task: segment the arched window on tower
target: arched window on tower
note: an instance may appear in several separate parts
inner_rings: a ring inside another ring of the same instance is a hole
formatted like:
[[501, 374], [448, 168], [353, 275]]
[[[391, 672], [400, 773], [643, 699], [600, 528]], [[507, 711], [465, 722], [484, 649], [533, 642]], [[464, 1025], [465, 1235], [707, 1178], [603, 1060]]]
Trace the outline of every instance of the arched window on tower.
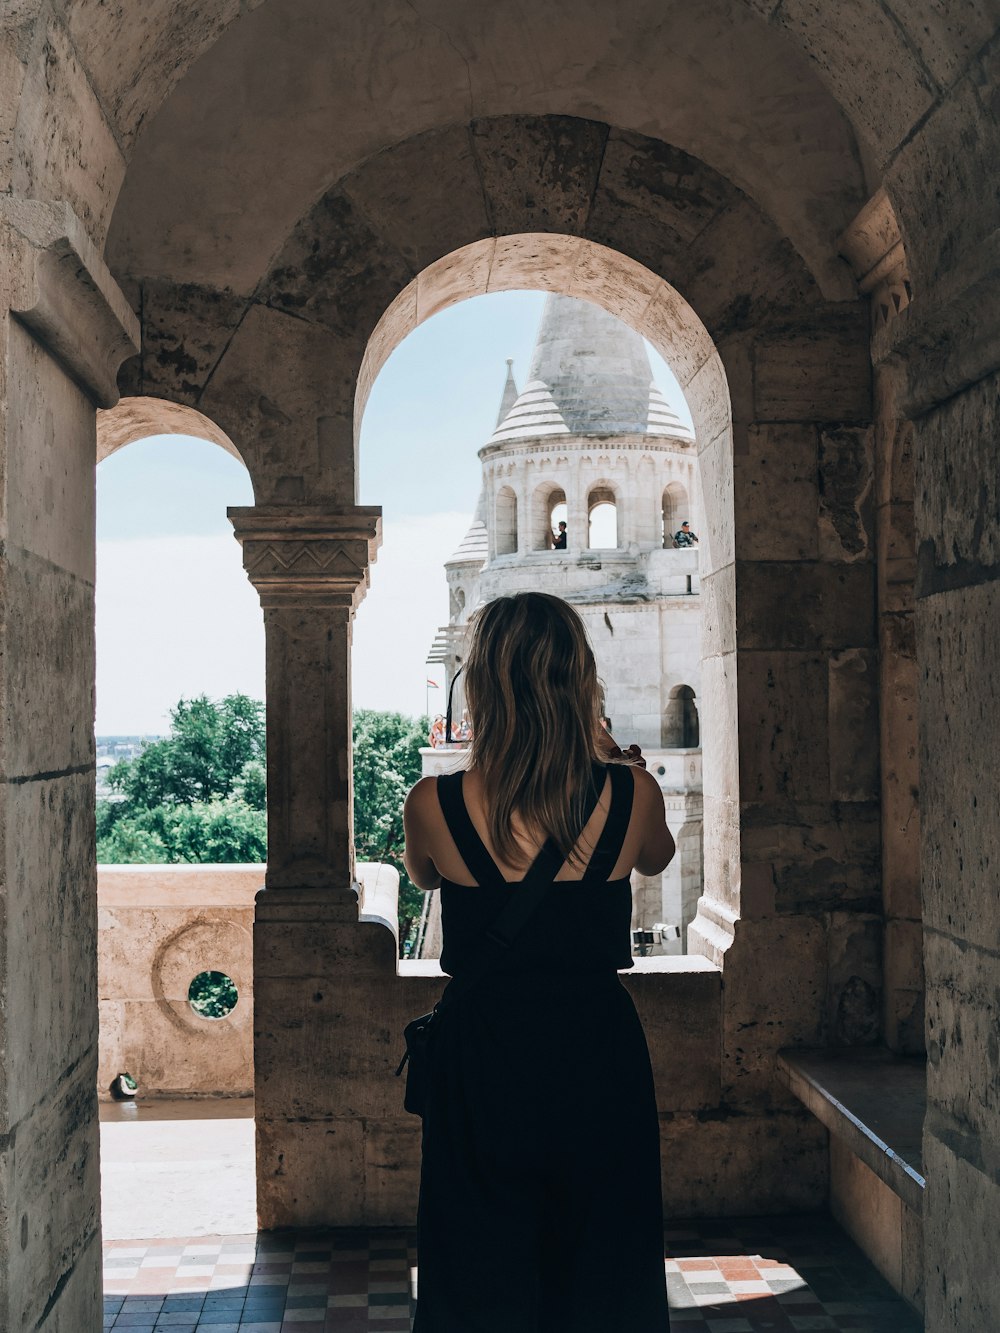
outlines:
[[589, 522], [588, 545], [590, 549], [614, 549], [620, 546], [620, 531], [617, 498], [613, 490], [606, 486], [600, 486], [592, 489], [588, 497], [588, 508]]
[[452, 589], [450, 603], [451, 617], [454, 622], [459, 623], [463, 620], [466, 603], [466, 596], [464, 590], [460, 587]]
[[496, 502], [495, 551], [498, 556], [516, 553], [518, 546], [518, 527], [517, 498], [512, 488], [504, 485], [497, 495]]
[[670, 482], [664, 490], [662, 500], [663, 538], [663, 548], [670, 549], [675, 546], [674, 536], [683, 521], [690, 521], [688, 492], [680, 482]]
[[688, 685], [678, 685], [671, 689], [662, 723], [662, 746], [669, 749], [691, 749], [698, 748], [700, 744], [700, 725], [694, 690]]
[[[532, 545], [535, 550], [549, 550], [554, 548], [555, 538], [559, 535], [558, 523], [567, 521], [567, 509], [565, 491], [549, 482], [539, 486], [534, 493], [532, 504]], [[565, 549], [566, 541], [562, 546], [555, 549]]]

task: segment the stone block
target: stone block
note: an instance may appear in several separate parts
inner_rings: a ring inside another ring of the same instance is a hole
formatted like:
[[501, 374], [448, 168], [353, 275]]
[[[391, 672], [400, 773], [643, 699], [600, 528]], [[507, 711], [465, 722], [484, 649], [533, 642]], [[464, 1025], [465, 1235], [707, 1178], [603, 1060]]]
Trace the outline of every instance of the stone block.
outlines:
[[796, 805], [794, 811], [777, 805], [744, 805], [742, 825], [743, 855], [749, 860], [769, 860], [772, 864], [776, 909], [780, 912], [821, 912], [839, 909], [873, 913], [881, 910], [879, 865], [879, 814], [876, 802], [864, 803], [843, 803], [830, 806]]
[[783, 1047], [821, 1045], [825, 1034], [824, 1018], [828, 975], [828, 946], [823, 921], [807, 916], [780, 915], [767, 920], [739, 920], [733, 944], [726, 955], [723, 1000], [723, 1104], [760, 1113], [765, 1109], [788, 1109], [795, 1100], [776, 1073], [776, 1052]]
[[286, 1227], [355, 1227], [369, 1224], [365, 1206], [365, 1122], [356, 1118], [289, 1119], [262, 1115], [258, 1106], [256, 1121], [256, 1162], [258, 1218], [261, 1229], [270, 1230]]
[[17, 188], [26, 197], [65, 199], [83, 223], [92, 240], [100, 247], [125, 174], [125, 159], [63, 22], [50, 13], [28, 52], [22, 54], [25, 65], [15, 141], [22, 146], [18, 165]]
[[744, 561], [810, 561], [818, 556], [819, 475], [818, 468], [818, 432], [809, 424], [753, 425], [745, 431], [746, 448], [734, 459], [737, 507], [736, 518], [736, 551]]
[[[19, 718], [19, 726], [10, 728], [5, 739], [5, 766], [8, 777], [23, 781], [37, 774], [56, 774], [90, 768], [94, 762], [94, 694], [91, 668], [94, 649], [94, 586], [32, 554], [8, 548], [3, 580], [6, 603], [4, 623], [6, 707]], [[66, 719], [63, 726], [53, 727], [53, 718]]]
[[95, 1083], [97, 1050], [95, 1045], [78, 1049], [78, 1060], [71, 1072], [44, 1084], [40, 1077], [28, 1075], [29, 1087], [21, 1100], [25, 1108], [14, 1133], [4, 1133], [0, 1150], [0, 1193], [4, 1206], [6, 1241], [0, 1286], [0, 1317], [8, 1329], [59, 1329], [68, 1332], [99, 1327], [101, 1279], [99, 1145]]
[[585, 232], [608, 131], [605, 125], [575, 117], [504, 116], [472, 121], [473, 146], [494, 232], [500, 235], [531, 231], [556, 231], [579, 235]]
[[903, 1280], [902, 1264], [903, 1216], [905, 1206], [899, 1197], [835, 1135], [830, 1136], [830, 1210], [836, 1221], [854, 1240], [876, 1268], [897, 1292], [902, 1292]]
[[915, 423], [915, 464], [919, 481], [916, 497], [916, 535], [920, 550], [920, 584], [917, 595], [926, 595], [956, 582], [975, 582], [977, 568], [1000, 564], [1000, 478], [993, 463], [996, 436], [1000, 430], [1000, 373], [995, 373], [956, 396]]
[[888, 919], [885, 924], [884, 943], [884, 1014], [883, 1027], [885, 1043], [892, 1050], [906, 1054], [919, 1054], [925, 1052], [925, 986], [923, 960], [923, 927], [919, 920]]
[[224, 354], [249, 304], [246, 298], [207, 287], [146, 279], [141, 285], [142, 350], [139, 365], [141, 393], [193, 405], [198, 404], [208, 380]]
[[[414, 282], [415, 302], [412, 319], [413, 326], [452, 305], [483, 293], [486, 288], [496, 249], [496, 243], [492, 238], [464, 248], [447, 256], [424, 268]], [[393, 328], [391, 341], [386, 338], [384, 355], [386, 358], [410, 331], [409, 320]], [[382, 326], [381, 322], [373, 337], [378, 337]], [[402, 298], [397, 298], [394, 309]]]
[[701, 581], [701, 651], [704, 657], [719, 657], [736, 651], [736, 565], [724, 565], [721, 569]]
[[86, 584], [93, 584], [95, 567], [94, 538], [94, 484], [95, 432], [92, 406], [84, 393], [22, 326], [11, 320], [8, 325], [10, 367], [7, 373], [5, 511], [7, 543], [63, 569]]
[[927, 1072], [928, 1102], [980, 1147], [983, 1163], [992, 1170], [989, 1144], [1000, 1144], [1000, 995], [997, 986], [995, 954], [930, 928], [925, 932]]
[[700, 536], [701, 575], [705, 578], [732, 563], [736, 554], [734, 526], [734, 468], [731, 438], [725, 433], [702, 449], [699, 458], [700, 479], [704, 525]]
[[863, 648], [847, 648], [830, 656], [828, 693], [829, 721], [830, 790], [833, 800], [844, 802], [876, 800], [879, 793], [879, 773], [878, 662], [873, 652]]
[[833, 561], [864, 561], [873, 559], [875, 552], [873, 438], [871, 429], [841, 429], [820, 431], [819, 466], [819, 554], [821, 559]]
[[857, 1046], [874, 1044], [879, 1039], [881, 1027], [883, 979], [882, 920], [873, 914], [834, 911], [829, 914], [827, 933], [827, 980], [826, 1027], [829, 1045]]
[[759, 422], [868, 422], [872, 413], [872, 394], [867, 332], [860, 311], [851, 309], [845, 319], [831, 320], [825, 329], [820, 321], [796, 334], [759, 340], [755, 346], [755, 416]]
[[962, 1135], [950, 1136], [945, 1129], [930, 1124], [925, 1128], [923, 1157], [928, 1186], [924, 1218], [924, 1251], [926, 1258], [924, 1299], [926, 1326], [929, 1330], [960, 1330], [964, 1333], [993, 1333], [1000, 1325], [1000, 1287], [994, 1262], [996, 1233], [992, 1221], [1000, 1212], [1000, 1187], [995, 1178], [996, 1147], [988, 1164], [970, 1159], [962, 1150]]
[[686, 270], [686, 249], [718, 212], [740, 197], [730, 184], [685, 152], [645, 136], [613, 129], [607, 141], [587, 225], [588, 238], [623, 252], [657, 273], [675, 275]]
[[828, 660], [824, 653], [781, 651], [739, 652], [739, 754], [740, 796], [744, 802], [766, 802], [783, 799], [797, 802], [822, 801], [829, 797]]
[[914, 51], [900, 43], [896, 17], [880, 7], [873, 8], [857, 0], [848, 0], [832, 9], [815, 0], [785, 0], [781, 7], [779, 22], [812, 58], [824, 79], [838, 88], [840, 103], [867, 142], [878, 146], [880, 158], [887, 157], [930, 106], [937, 91]]
[[926, 924], [996, 952], [1000, 950], [1000, 914], [996, 909], [996, 868], [1000, 861], [1000, 831], [994, 814], [1000, 806], [1000, 769], [996, 762], [996, 720], [1000, 713], [1000, 688], [996, 668], [1000, 639], [1000, 583], [993, 581], [924, 598], [917, 609], [917, 660], [921, 663], [919, 708], [920, 746], [921, 869], [923, 884], [923, 915]]
[[386, 246], [361, 209], [341, 187], [333, 187], [294, 228], [256, 293], [257, 301], [306, 321], [316, 322], [351, 340], [366, 339], [378, 322], [384, 310], [415, 274], [412, 268], [395, 249]]
[[828, 1173], [825, 1131], [816, 1119], [794, 1106], [762, 1115], [723, 1106], [700, 1114], [677, 1115], [662, 1121], [661, 1155], [664, 1210], [668, 1218], [754, 1215], [821, 1208], [826, 1200]]
[[875, 582], [873, 566], [806, 562], [799, 563], [737, 559], [737, 630], [740, 649], [842, 650], [860, 650], [875, 646]]
[[716, 1054], [721, 1042], [721, 978], [718, 972], [698, 970], [665, 974], [643, 971], [623, 975], [623, 982], [632, 997], [646, 1033], [657, 1092], [657, 1104], [661, 1113], [700, 1110], [718, 1105], [721, 1091], [719, 1063]]
[[[473, 149], [473, 138], [467, 125], [454, 126], [421, 134], [396, 145], [390, 153], [375, 154], [344, 180], [344, 191], [373, 225], [385, 244], [404, 257], [414, 274], [475, 241], [492, 236], [493, 229], [484, 198], [479, 159]], [[437, 187], [434, 191], [413, 190], [413, 181], [433, 177]]]
[[93, 773], [85, 773], [6, 786], [6, 863], [4, 1012], [16, 1016], [16, 1025], [6, 1033], [3, 1077], [0, 1081], [0, 1134], [7, 1132], [30, 1112], [42, 1090], [60, 1086], [65, 1070], [75, 1068], [85, 1052], [97, 1052], [97, 995], [96, 991], [97, 915], [93, 853]]
[[416, 1218], [421, 1158], [421, 1121], [415, 1116], [405, 1114], [392, 1119], [366, 1121], [364, 1145], [365, 1165], [365, 1213], [370, 1226], [410, 1226]]

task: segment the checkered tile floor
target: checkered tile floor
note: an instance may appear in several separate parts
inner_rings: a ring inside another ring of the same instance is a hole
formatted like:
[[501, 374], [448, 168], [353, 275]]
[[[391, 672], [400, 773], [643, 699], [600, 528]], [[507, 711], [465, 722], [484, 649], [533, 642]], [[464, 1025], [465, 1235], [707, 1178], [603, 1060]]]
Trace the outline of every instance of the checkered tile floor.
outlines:
[[[105, 1330], [161, 1330], [182, 1333], [383, 1333], [409, 1329], [416, 1258], [413, 1236], [402, 1232], [374, 1231], [362, 1233], [280, 1233], [154, 1242], [109, 1242], [105, 1247]], [[774, 1333], [793, 1330], [837, 1330], [853, 1333], [921, 1333], [921, 1323], [828, 1217], [811, 1216], [674, 1223], [665, 1232], [666, 1269], [673, 1333]]]

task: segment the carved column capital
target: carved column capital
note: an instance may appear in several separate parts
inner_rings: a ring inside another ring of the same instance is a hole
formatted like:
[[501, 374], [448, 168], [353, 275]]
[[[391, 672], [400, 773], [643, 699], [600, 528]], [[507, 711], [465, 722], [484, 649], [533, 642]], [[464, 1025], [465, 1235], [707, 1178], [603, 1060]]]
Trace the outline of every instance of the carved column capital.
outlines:
[[262, 608], [340, 608], [350, 615], [361, 602], [369, 585], [369, 568], [381, 543], [381, 508], [377, 506], [272, 506], [229, 507], [228, 514], [243, 549], [244, 567], [261, 600]]

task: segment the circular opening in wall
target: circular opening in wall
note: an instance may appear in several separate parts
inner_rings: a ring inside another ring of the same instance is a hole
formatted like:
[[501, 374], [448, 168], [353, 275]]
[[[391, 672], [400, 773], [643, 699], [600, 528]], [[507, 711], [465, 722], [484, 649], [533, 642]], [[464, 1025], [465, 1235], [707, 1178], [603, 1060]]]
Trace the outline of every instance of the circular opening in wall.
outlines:
[[656, 771], [659, 776], [664, 776], [666, 771], [664, 765], [659, 765]]
[[197, 1015], [206, 1019], [215, 1020], [224, 1018], [230, 1014], [238, 1002], [238, 991], [232, 979], [227, 975], [219, 971], [202, 971], [190, 983], [188, 994], [189, 1003]]

